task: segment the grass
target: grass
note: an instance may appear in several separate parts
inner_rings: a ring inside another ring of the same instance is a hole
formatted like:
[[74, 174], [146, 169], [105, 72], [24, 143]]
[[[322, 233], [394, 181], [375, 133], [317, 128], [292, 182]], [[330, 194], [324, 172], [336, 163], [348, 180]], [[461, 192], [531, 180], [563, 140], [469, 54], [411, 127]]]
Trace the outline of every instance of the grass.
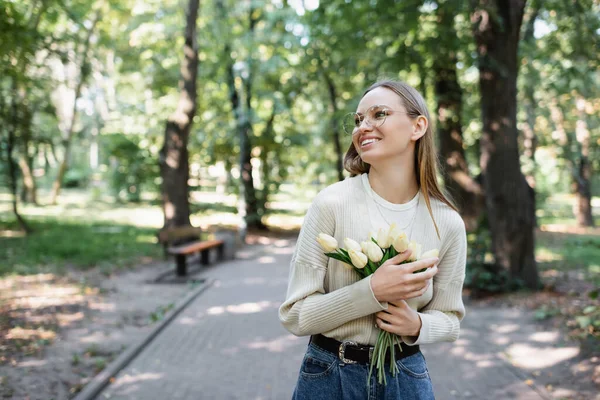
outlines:
[[[83, 269], [96, 267], [105, 268], [120, 268], [136, 262], [142, 257], [159, 257], [162, 249], [156, 244], [155, 229], [138, 227], [131, 225], [106, 222], [93, 222], [71, 219], [65, 220], [54, 217], [28, 217], [28, 221], [35, 232], [25, 237], [0, 237], [0, 277], [12, 273], [20, 275], [43, 272], [63, 273], [68, 266]], [[0, 215], [0, 231], [17, 230], [16, 222]]]
[[536, 253], [543, 261], [539, 263], [540, 270], [556, 270], [561, 272], [572, 271], [578, 271], [584, 274], [586, 280], [594, 282], [600, 286], [600, 235], [584, 235], [554, 232], [540, 232], [537, 237]]

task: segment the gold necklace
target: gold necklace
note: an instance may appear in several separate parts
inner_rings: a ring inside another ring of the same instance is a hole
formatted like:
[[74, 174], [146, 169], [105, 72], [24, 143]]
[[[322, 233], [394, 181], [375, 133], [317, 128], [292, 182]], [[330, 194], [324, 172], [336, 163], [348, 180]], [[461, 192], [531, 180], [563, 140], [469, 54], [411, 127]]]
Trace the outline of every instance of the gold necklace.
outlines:
[[[408, 224], [405, 227], [401, 228], [397, 228], [401, 231], [405, 232], [405, 231], [410, 225], [410, 231], [407, 235], [410, 241], [413, 226], [412, 225], [415, 219], [418, 212], [418, 209], [420, 201], [420, 193], [418, 193], [419, 198], [418, 196], [416, 207], [415, 205], [415, 212], [414, 212], [412, 217]], [[381, 211], [379, 203], [374, 199], [372, 200], [376, 203], [376, 207], [379, 213], [383, 220], [388, 226], [388, 228], [392, 225], [388, 222], [387, 222], [386, 218]]]

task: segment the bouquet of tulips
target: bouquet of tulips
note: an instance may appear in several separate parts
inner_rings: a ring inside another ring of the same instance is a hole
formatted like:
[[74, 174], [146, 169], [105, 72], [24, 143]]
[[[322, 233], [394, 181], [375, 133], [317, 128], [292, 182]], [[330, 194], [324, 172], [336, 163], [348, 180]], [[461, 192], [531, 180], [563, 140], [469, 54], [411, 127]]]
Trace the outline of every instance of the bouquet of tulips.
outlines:
[[[433, 249], [421, 254], [422, 245], [414, 241], [410, 241], [405, 233], [397, 231], [396, 225], [392, 224], [388, 230], [379, 229], [377, 233], [371, 233], [369, 239], [360, 243], [348, 238], [344, 239], [345, 248], [339, 248], [337, 240], [332, 236], [322, 233], [316, 239], [324, 250], [326, 255], [342, 262], [349, 268], [357, 272], [360, 277], [364, 278], [374, 273], [384, 262], [400, 253], [410, 249], [412, 254], [402, 263], [407, 263], [426, 258], [437, 257], [439, 253], [438, 249]], [[402, 352], [400, 337], [395, 334], [381, 330], [374, 348], [368, 380], [372, 377], [373, 367], [377, 368], [378, 382], [388, 384], [385, 375], [385, 358], [388, 351], [390, 352], [390, 369], [393, 377], [399, 371], [395, 361], [396, 343]], [[413, 273], [423, 272], [425, 268]]]

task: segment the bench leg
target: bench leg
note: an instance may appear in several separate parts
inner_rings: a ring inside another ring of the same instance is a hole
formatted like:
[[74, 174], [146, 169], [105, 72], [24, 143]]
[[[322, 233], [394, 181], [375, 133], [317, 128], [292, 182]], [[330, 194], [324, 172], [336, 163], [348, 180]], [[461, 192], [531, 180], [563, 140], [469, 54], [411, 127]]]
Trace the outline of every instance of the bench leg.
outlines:
[[208, 265], [209, 265], [209, 249], [208, 249], [201, 251], [201, 264], [205, 266]]
[[224, 244], [222, 244], [217, 247], [217, 252], [218, 260], [221, 260], [221, 262], [224, 258]]
[[185, 276], [187, 275], [186, 266], [186, 256], [184, 255], [179, 254], [175, 256], [177, 268], [176, 271], [177, 276]]

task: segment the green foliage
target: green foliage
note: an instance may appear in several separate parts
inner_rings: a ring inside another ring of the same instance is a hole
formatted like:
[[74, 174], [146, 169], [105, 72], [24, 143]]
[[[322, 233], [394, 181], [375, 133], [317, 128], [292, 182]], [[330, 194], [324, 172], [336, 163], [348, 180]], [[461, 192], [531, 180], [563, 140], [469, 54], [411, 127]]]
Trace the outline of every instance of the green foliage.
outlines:
[[507, 271], [498, 267], [491, 262], [491, 238], [486, 217], [482, 217], [476, 231], [468, 234], [468, 248], [466, 274], [464, 286], [472, 290], [472, 296], [477, 297], [492, 293], [499, 293], [507, 291], [514, 288], [515, 283], [511, 281], [510, 277]]
[[[134, 264], [143, 256], [157, 257], [161, 254], [160, 247], [155, 244], [155, 230], [140, 228], [133, 226], [95, 222], [87, 223], [81, 220], [73, 221], [52, 218], [36, 219], [30, 218], [35, 233], [26, 237], [0, 237], [0, 276], [13, 273], [18, 274], [28, 274], [49, 271], [62, 274], [69, 267], [86, 269], [98, 266], [102, 267], [119, 268]], [[0, 222], [0, 229], [15, 229], [16, 221], [3, 219]]]
[[157, 161], [148, 148], [140, 146], [141, 140], [137, 137], [132, 135], [115, 134], [103, 136], [103, 143], [109, 156], [108, 163], [110, 166], [108, 173], [111, 186], [114, 194], [117, 199], [124, 197], [127, 201], [138, 202], [141, 200], [141, 194], [144, 188], [148, 188], [152, 190], [156, 190], [155, 181], [159, 174]]

